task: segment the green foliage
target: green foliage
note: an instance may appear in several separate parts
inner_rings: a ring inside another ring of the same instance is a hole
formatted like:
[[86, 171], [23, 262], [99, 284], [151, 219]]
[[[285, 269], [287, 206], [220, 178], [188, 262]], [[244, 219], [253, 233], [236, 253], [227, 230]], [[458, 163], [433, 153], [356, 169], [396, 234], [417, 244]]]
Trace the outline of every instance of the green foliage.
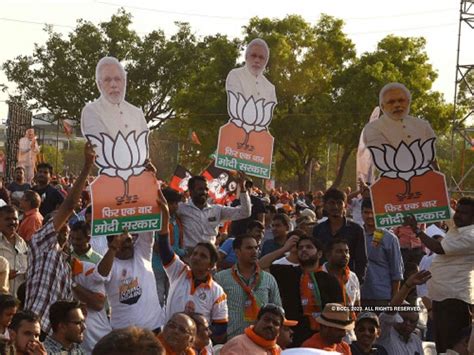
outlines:
[[62, 174], [64, 166], [64, 160], [63, 153], [60, 149], [59, 152], [56, 147], [51, 145], [43, 145], [42, 147], [41, 145], [40, 153], [42, 157], [42, 161], [47, 162], [53, 166], [54, 172], [55, 174], [58, 173]]

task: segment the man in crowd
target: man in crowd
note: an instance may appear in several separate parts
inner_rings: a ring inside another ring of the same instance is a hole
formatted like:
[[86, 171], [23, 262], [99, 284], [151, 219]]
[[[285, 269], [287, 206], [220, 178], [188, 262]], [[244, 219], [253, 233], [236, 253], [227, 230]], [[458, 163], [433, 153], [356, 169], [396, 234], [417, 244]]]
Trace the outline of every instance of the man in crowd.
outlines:
[[33, 234], [42, 227], [43, 223], [43, 217], [39, 211], [39, 207], [41, 203], [41, 198], [37, 192], [30, 190], [26, 190], [20, 200], [20, 209], [23, 210], [24, 216], [22, 221], [18, 230], [18, 234], [28, 243], [29, 243]]
[[33, 190], [39, 194], [41, 198], [41, 204], [39, 210], [43, 217], [45, 217], [58, 208], [64, 200], [64, 198], [57, 188], [51, 185], [51, 180], [53, 172], [53, 167], [48, 163], [41, 163], [37, 165], [36, 183], [38, 184], [33, 187]]
[[455, 227], [451, 228], [445, 238], [441, 241], [431, 238], [418, 228], [414, 217], [408, 217], [406, 222], [413, 230], [417, 237], [421, 239], [424, 245], [432, 251], [437, 254], [432, 263], [430, 270], [433, 277], [428, 283], [428, 294], [432, 301], [433, 323], [436, 346], [438, 353], [442, 353], [453, 346], [452, 340], [462, 329], [471, 325], [472, 317], [470, 309], [474, 303], [474, 280], [473, 276], [474, 244], [474, 197], [463, 197], [458, 201], [453, 219]]
[[17, 355], [47, 355], [46, 350], [40, 340], [41, 329], [39, 317], [33, 312], [23, 310], [15, 313], [9, 326], [9, 330], [12, 344], [14, 345]]
[[[180, 258], [185, 256], [184, 242], [183, 227], [179, 218], [176, 214], [179, 203], [182, 201], [182, 197], [180, 193], [170, 188], [164, 188], [162, 191], [168, 205], [170, 215], [169, 232], [169, 237], [171, 246], [174, 252]], [[163, 308], [165, 306], [168, 295], [170, 283], [163, 266], [162, 260], [160, 256], [159, 245], [157, 235], [155, 235], [155, 242], [153, 248], [152, 264], [157, 286], [157, 291], [160, 303]]]
[[[181, 312], [197, 312], [203, 314], [212, 325], [214, 329], [214, 335], [219, 342], [224, 342], [227, 328], [228, 317], [227, 302], [227, 297], [221, 286], [212, 279], [211, 271], [214, 267], [217, 261], [217, 251], [214, 245], [208, 242], [200, 242], [194, 247], [189, 259], [189, 266], [179, 259], [171, 248], [169, 241], [169, 237], [165, 228], [159, 235], [158, 239], [160, 256], [171, 285], [167, 304], [166, 305], [166, 319], [169, 319], [173, 314]], [[169, 211], [166, 205], [161, 208], [163, 220], [168, 220]], [[164, 199], [163, 193], [160, 191], [160, 199]]]
[[374, 313], [370, 312], [364, 312], [358, 314], [355, 326], [355, 333], [357, 340], [352, 342], [350, 346], [352, 355], [388, 355], [388, 354], [384, 347], [375, 343], [380, 335], [380, 324], [378, 316]]
[[250, 354], [255, 355], [275, 355], [281, 353], [281, 349], [277, 343], [277, 339], [281, 327], [285, 321], [285, 312], [280, 306], [273, 304], [266, 304], [259, 310], [255, 324], [244, 329], [244, 333], [235, 337], [225, 344], [221, 350], [221, 354], [232, 355]]
[[244, 181], [241, 175], [238, 180], [240, 186], [240, 197], [241, 205], [236, 207], [229, 207], [215, 204], [213, 205], [208, 204], [208, 188], [206, 179], [202, 176], [194, 176], [189, 180], [188, 185], [191, 201], [187, 203], [181, 203], [178, 208], [177, 214], [180, 218], [182, 222], [184, 231], [184, 245], [189, 253], [194, 246], [200, 242], [208, 242], [215, 243], [219, 225], [222, 221], [231, 220], [237, 220], [249, 217], [251, 212], [250, 199], [245, 187]]
[[210, 328], [209, 323], [206, 317], [199, 313], [187, 313], [193, 320], [196, 326], [196, 335], [193, 346], [195, 350], [197, 355], [207, 355], [213, 353], [213, 348], [211, 339], [212, 331]]
[[76, 301], [58, 301], [51, 306], [49, 312], [49, 318], [53, 333], [47, 336], [44, 342], [44, 346], [49, 355], [60, 355], [66, 353], [70, 355], [84, 355], [86, 354], [80, 345], [82, 342], [84, 337], [85, 323], [85, 318], [82, 312], [80, 303]]
[[422, 143], [431, 138], [435, 138], [435, 134], [430, 125], [427, 121], [409, 115], [411, 100], [411, 93], [403, 84], [397, 83], [389, 83], [382, 88], [379, 94], [379, 105], [384, 114], [381, 117], [366, 125], [363, 136], [364, 143], [368, 147], [374, 146], [382, 148], [382, 144], [388, 144], [396, 149], [402, 141], [408, 145], [419, 138]]
[[95, 136], [97, 139], [101, 139], [100, 133], [104, 133], [115, 139], [120, 131], [125, 138], [131, 132], [135, 131], [135, 138], [138, 138], [139, 134], [145, 131], [148, 132], [148, 127], [145, 118], [141, 109], [125, 101], [127, 74], [121, 63], [115, 57], [104, 57], [97, 62], [96, 71], [96, 83], [101, 95], [98, 99], [91, 103], [88, 103], [83, 109], [81, 117], [81, 126], [82, 132], [86, 137], [90, 135]]
[[[97, 266], [98, 275], [104, 278], [108, 300], [110, 305], [113, 310], [111, 318], [111, 325], [113, 329], [123, 328], [133, 325], [139, 326], [151, 330], [155, 330], [163, 324], [163, 310], [159, 304], [154, 275], [151, 264], [153, 241], [153, 232], [145, 232], [132, 236], [126, 230], [123, 234], [107, 237], [109, 243], [107, 252]], [[167, 227], [168, 219], [163, 217], [162, 225]]]
[[319, 332], [315, 334], [305, 341], [303, 342], [302, 347], [305, 347], [337, 352], [346, 355], [351, 355], [351, 351], [349, 346], [343, 339], [348, 331], [352, 331], [354, 328], [354, 321], [351, 317], [351, 313], [348, 308], [344, 308], [343, 305], [336, 303], [327, 303], [324, 308], [323, 311], [316, 320], [320, 326]]
[[265, 103], [272, 102], [277, 103], [275, 88], [263, 74], [269, 59], [269, 49], [267, 43], [259, 37], [251, 41], [248, 45], [245, 54], [245, 66], [231, 70], [228, 75], [226, 81], [226, 91], [236, 94], [241, 93], [247, 101], [252, 96], [255, 100], [264, 99]]
[[[236, 263], [237, 259], [234, 250], [232, 246], [235, 239], [234, 237], [228, 237], [220, 247], [218, 252], [219, 256], [218, 269], [220, 270], [232, 267]], [[247, 228], [246, 233], [253, 236], [256, 240], [259, 246], [263, 237], [264, 229], [264, 225], [260, 221], [254, 220], [247, 224]]]
[[92, 355], [167, 355], [163, 347], [154, 334], [154, 333], [149, 330], [136, 327], [130, 327], [126, 328], [114, 330], [105, 336], [97, 343], [92, 352]]
[[25, 170], [22, 166], [17, 166], [14, 171], [14, 181], [9, 184], [5, 187], [11, 192], [11, 200], [17, 207], [24, 192], [31, 189], [30, 185], [25, 179]]
[[18, 308], [19, 303], [17, 299], [13, 296], [8, 294], [1, 294], [0, 297], [0, 339], [4, 339], [9, 340], [10, 338], [9, 334], [8, 327], [12, 319]]
[[343, 239], [332, 239], [327, 245], [326, 250], [327, 262], [323, 264], [321, 269], [337, 278], [342, 289], [343, 303], [346, 306], [360, 306], [360, 285], [357, 276], [349, 269], [348, 265], [350, 256], [347, 241]]
[[34, 171], [36, 163], [36, 158], [39, 152], [39, 146], [36, 139], [34, 129], [30, 128], [26, 130], [24, 137], [19, 140], [18, 157], [18, 165], [23, 167], [25, 170], [26, 180], [29, 184], [34, 176]]
[[[393, 310], [381, 313], [379, 318], [381, 326], [381, 333], [377, 343], [383, 346], [389, 354], [424, 354], [422, 343], [421, 339], [414, 332], [419, 319], [419, 315], [417, 311], [409, 308], [400, 312]], [[404, 302], [409, 293], [414, 287], [427, 281], [432, 275], [427, 271], [421, 271], [411, 275], [392, 299], [390, 305], [392, 307], [399, 307], [403, 305], [405, 307], [410, 307], [408, 303]]]
[[72, 256], [82, 261], [91, 263], [96, 265], [101, 260], [102, 256], [93, 250], [90, 244], [91, 237], [90, 232], [90, 227], [85, 221], [79, 221], [72, 225], [70, 232], [70, 238], [73, 251]]
[[[401, 280], [403, 279], [404, 266], [402, 258], [398, 239], [394, 234], [387, 230], [376, 230], [371, 199], [364, 199], [361, 205], [368, 259], [368, 266], [365, 281], [362, 287], [361, 292], [362, 304], [368, 306], [384, 306], [389, 304], [391, 299], [399, 290]], [[379, 234], [374, 237], [374, 233]]]
[[50, 330], [50, 326], [48, 314], [50, 306], [58, 300], [72, 300], [72, 273], [67, 245], [67, 239], [68, 229], [67, 222], [80, 196], [91, 168], [94, 162], [95, 156], [92, 146], [87, 142], [84, 148], [84, 165], [80, 174], [66, 198], [52, 218], [38, 231], [33, 235], [28, 256], [28, 278], [26, 284], [26, 291], [25, 308], [36, 313], [41, 318], [41, 326], [43, 333], [48, 334]]
[[15, 295], [21, 283], [25, 282], [26, 276], [26, 272], [28, 263], [27, 258], [28, 247], [25, 241], [16, 233], [18, 226], [18, 213], [14, 206], [6, 205], [0, 208], [0, 231], [1, 235], [0, 240], [0, 255], [6, 258], [10, 267], [9, 275], [10, 281], [9, 289], [12, 294]]
[[223, 270], [216, 274], [215, 279], [222, 287], [227, 295], [227, 302], [229, 311], [228, 338], [232, 338], [243, 333], [245, 329], [257, 319], [257, 315], [261, 306], [267, 303], [273, 303], [281, 305], [281, 301], [277, 283], [272, 275], [260, 269], [258, 262], [258, 244], [254, 237], [245, 234], [236, 237], [233, 243], [233, 247], [237, 257], [237, 263], [230, 269]]
[[162, 332], [157, 337], [162, 346], [165, 348], [165, 354], [171, 354], [194, 355], [193, 345], [196, 335], [196, 325], [191, 317], [182, 312], [173, 314], [164, 327]]
[[315, 239], [311, 237], [300, 237], [297, 243], [298, 256], [300, 267], [296, 267], [289, 265], [277, 265], [273, 264], [270, 268], [271, 273], [275, 276], [282, 297], [283, 305], [287, 313], [289, 318], [298, 321], [298, 325], [293, 328], [294, 332], [293, 346], [300, 346], [302, 342], [308, 338], [315, 332], [319, 330], [319, 324], [316, 319], [324, 307], [328, 303], [335, 302], [342, 303], [343, 299], [342, 294], [342, 290], [337, 279], [333, 276], [325, 272], [319, 270], [319, 260], [322, 252], [320, 243]]
[[265, 241], [262, 247], [261, 253], [261, 257], [265, 256], [265, 255], [283, 247], [287, 239], [287, 235], [290, 229], [291, 225], [291, 221], [289, 217], [285, 214], [277, 213], [279, 214], [274, 215], [272, 222], [272, 229], [273, 239]]
[[363, 229], [356, 223], [346, 218], [345, 216], [346, 196], [344, 192], [336, 189], [328, 189], [323, 197], [324, 208], [328, 214], [328, 220], [321, 223], [313, 229], [313, 235], [316, 239], [320, 240], [324, 248], [332, 238], [337, 237], [346, 239], [349, 246], [350, 256], [349, 266], [351, 270], [355, 272], [361, 284], [363, 283], [367, 266], [367, 252]]

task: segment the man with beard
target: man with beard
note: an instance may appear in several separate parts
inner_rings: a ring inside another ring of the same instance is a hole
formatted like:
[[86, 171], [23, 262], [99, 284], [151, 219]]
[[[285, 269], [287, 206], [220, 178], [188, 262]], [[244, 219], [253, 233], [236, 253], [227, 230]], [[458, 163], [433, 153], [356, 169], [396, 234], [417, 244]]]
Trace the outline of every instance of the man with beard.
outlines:
[[198, 242], [208, 242], [215, 244], [217, 234], [219, 225], [222, 221], [233, 220], [237, 220], [249, 217], [251, 213], [251, 208], [250, 199], [245, 187], [244, 180], [241, 174], [237, 182], [240, 184], [240, 197], [241, 205], [236, 207], [229, 207], [215, 204], [211, 205], [207, 203], [209, 189], [205, 177], [201, 176], [195, 176], [190, 179], [188, 185], [191, 201], [187, 203], [181, 203], [178, 208], [177, 214], [181, 221], [183, 226], [184, 240], [184, 245], [189, 254], [191, 250]]
[[338, 238], [342, 238], [346, 240], [349, 247], [350, 255], [349, 266], [351, 270], [355, 272], [361, 284], [364, 280], [367, 266], [367, 253], [363, 228], [353, 221], [345, 217], [346, 199], [345, 193], [336, 189], [329, 189], [324, 193], [323, 200], [324, 209], [328, 215], [328, 220], [317, 225], [313, 230], [313, 236], [321, 242], [324, 248], [327, 246], [331, 239]]
[[269, 303], [273, 303], [281, 305], [281, 301], [277, 283], [271, 274], [262, 270], [258, 264], [258, 244], [254, 237], [245, 234], [236, 237], [233, 243], [233, 247], [237, 257], [237, 262], [232, 268], [221, 271], [215, 275], [215, 279], [222, 287], [227, 295], [227, 301], [229, 313], [228, 337], [231, 338], [243, 333], [246, 327], [252, 324], [257, 318], [258, 312], [262, 305]]
[[282, 298], [282, 302], [289, 318], [298, 321], [298, 325], [293, 328], [294, 332], [293, 346], [297, 347], [314, 333], [319, 330], [319, 324], [316, 320], [327, 303], [335, 302], [340, 303], [343, 301], [342, 290], [337, 279], [333, 276], [320, 270], [319, 261], [322, 251], [321, 244], [315, 239], [311, 237], [301, 237], [297, 243], [298, 259], [301, 267], [296, 267], [289, 265], [280, 265], [272, 264], [270, 268], [271, 273], [275, 276]]
[[37, 165], [36, 181], [37, 185], [33, 187], [33, 191], [37, 192], [41, 198], [41, 204], [39, 210], [43, 217], [45, 217], [58, 208], [60, 204], [64, 201], [64, 198], [57, 188], [50, 184], [53, 172], [53, 167], [48, 163], [42, 163]]
[[285, 312], [281, 307], [274, 304], [267, 304], [259, 310], [255, 324], [246, 328], [244, 334], [235, 337], [225, 344], [220, 353], [224, 355], [239, 355], [243, 354], [262, 355], [276, 355], [281, 353], [281, 349], [276, 341], [281, 327], [285, 321]]
[[367, 147], [374, 146], [382, 148], [382, 144], [388, 144], [396, 149], [402, 141], [408, 145], [419, 138], [422, 143], [431, 138], [436, 137], [435, 134], [428, 121], [414, 117], [409, 115], [411, 100], [411, 92], [402, 84], [393, 82], [385, 85], [381, 90], [379, 94], [379, 105], [384, 114], [381, 117], [366, 125], [363, 132], [363, 138], [364, 142]]
[[195, 351], [193, 350], [193, 346], [196, 335], [196, 325], [191, 317], [184, 313], [174, 313], [164, 327], [162, 332], [156, 336], [165, 349], [165, 354], [195, 355]]
[[259, 37], [251, 41], [248, 45], [245, 54], [245, 59], [246, 63], [244, 67], [234, 69], [230, 71], [226, 80], [226, 92], [232, 92], [236, 95], [239, 93], [243, 95], [247, 101], [252, 95], [255, 101], [263, 98], [266, 102], [273, 102], [277, 103], [275, 88], [263, 74], [269, 59], [269, 49], [267, 43]]
[[11, 341], [15, 348], [17, 355], [47, 355], [46, 351], [43, 345], [39, 340], [41, 331], [39, 317], [31, 311], [21, 311], [15, 313], [9, 326], [9, 332], [11, 337]]
[[92, 135], [101, 140], [101, 133], [107, 134], [114, 140], [119, 132], [126, 137], [130, 132], [135, 131], [135, 138], [144, 131], [148, 131], [148, 127], [145, 118], [141, 109], [132, 105], [125, 100], [127, 74], [121, 63], [115, 57], [104, 57], [98, 61], [96, 68], [96, 83], [101, 95], [98, 99], [84, 107], [81, 117], [81, 127], [83, 136]]
[[69, 355], [86, 355], [85, 351], [80, 346], [83, 340], [85, 327], [85, 318], [80, 307], [80, 303], [75, 301], [59, 301], [50, 306], [49, 317], [53, 333], [47, 336], [44, 342], [44, 346], [49, 355], [60, 355], [65, 353]]

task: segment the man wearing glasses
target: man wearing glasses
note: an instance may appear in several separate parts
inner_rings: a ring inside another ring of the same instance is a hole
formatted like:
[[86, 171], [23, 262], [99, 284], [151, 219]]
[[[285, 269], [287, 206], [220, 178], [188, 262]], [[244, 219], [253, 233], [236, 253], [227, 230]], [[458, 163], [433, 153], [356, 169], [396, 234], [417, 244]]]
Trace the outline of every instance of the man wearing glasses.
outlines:
[[169, 320], [164, 327], [162, 332], [156, 336], [165, 349], [167, 354], [173, 354], [194, 355], [195, 353], [192, 347], [196, 336], [196, 325], [192, 318], [184, 313], [175, 313]]
[[82, 342], [84, 337], [85, 323], [85, 318], [80, 307], [80, 303], [75, 301], [59, 301], [51, 305], [49, 315], [50, 323], [53, 331], [52, 335], [46, 337], [44, 344], [45, 349], [49, 355], [60, 355], [64, 354], [73, 355], [84, 355], [86, 354], [80, 345]]

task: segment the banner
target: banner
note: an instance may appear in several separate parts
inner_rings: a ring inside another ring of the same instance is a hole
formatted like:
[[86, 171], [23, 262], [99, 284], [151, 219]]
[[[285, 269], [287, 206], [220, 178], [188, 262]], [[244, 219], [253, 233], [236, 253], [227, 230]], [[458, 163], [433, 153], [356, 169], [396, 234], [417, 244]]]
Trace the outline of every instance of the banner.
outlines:
[[176, 168], [172, 178], [169, 184], [169, 187], [181, 193], [187, 191], [188, 189], [188, 183], [189, 179], [193, 176], [191, 172], [179, 164]]
[[214, 162], [210, 162], [212, 163], [200, 174], [205, 177], [208, 183], [209, 192], [209, 196], [214, 203], [221, 204], [227, 204], [235, 199], [235, 194], [233, 194], [237, 189], [237, 183], [234, 178], [232, 172], [227, 171], [214, 166]]

